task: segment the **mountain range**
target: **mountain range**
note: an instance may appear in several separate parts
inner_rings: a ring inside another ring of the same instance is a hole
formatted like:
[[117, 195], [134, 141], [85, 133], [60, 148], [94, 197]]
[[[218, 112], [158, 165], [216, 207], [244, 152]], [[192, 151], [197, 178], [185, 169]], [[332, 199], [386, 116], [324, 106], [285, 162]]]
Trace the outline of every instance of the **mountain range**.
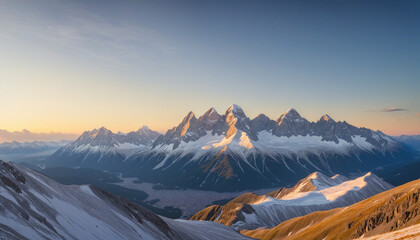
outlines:
[[47, 166], [52, 167], [58, 166], [65, 167], [81, 167], [112, 170], [116, 166], [120, 164], [130, 155], [138, 151], [143, 150], [151, 146], [153, 142], [160, 134], [157, 132], [151, 130], [146, 126], [144, 126], [138, 130], [130, 132], [126, 134], [122, 133], [114, 133], [104, 127], [90, 131], [86, 131], [78, 138], [73, 142], [63, 147], [50, 156], [46, 161]]
[[127, 134], [115, 134], [104, 128], [85, 132], [76, 141], [61, 148], [45, 161], [46, 166], [86, 167], [119, 172], [126, 176], [139, 178], [143, 181], [158, 183], [167, 188], [185, 188], [222, 191], [232, 191], [270, 187], [287, 186], [315, 171], [324, 172], [328, 174], [359, 175], [381, 166], [412, 160], [415, 151], [382, 132], [353, 126], [346, 122], [336, 121], [324, 114], [317, 122], [311, 122], [302, 117], [294, 108], [280, 115], [277, 120], [273, 120], [262, 114], [252, 119], [248, 118], [242, 108], [236, 105], [231, 105], [222, 116], [212, 107], [201, 116], [197, 117], [190, 111], [179, 125], [172, 128], [163, 135], [146, 128]]
[[9, 142], [4, 142], [0, 144], [0, 154], [2, 155], [13, 154], [31, 154], [38, 153], [51, 150], [57, 150], [65, 145], [69, 144], [71, 142], [66, 140], [61, 140], [63, 141], [53, 142], [44, 142], [40, 141], [26, 142], [19, 142], [15, 141]]
[[402, 142], [419, 151], [420, 151], [420, 135], [400, 135], [402, 136], [393, 137], [397, 140]]
[[190, 218], [192, 220], [201, 220], [218, 222], [232, 227], [237, 230], [248, 229], [255, 229], [265, 227], [271, 228], [289, 219], [301, 216], [306, 215], [312, 212], [326, 210], [350, 205], [382, 192], [391, 189], [393, 186], [385, 182], [370, 172], [363, 176], [352, 180], [340, 175], [329, 177], [319, 171], [311, 174], [297, 183], [291, 188], [282, 188], [264, 195], [257, 195], [253, 193], [249, 193], [239, 196], [223, 206], [215, 205], [206, 208], [197, 213]]

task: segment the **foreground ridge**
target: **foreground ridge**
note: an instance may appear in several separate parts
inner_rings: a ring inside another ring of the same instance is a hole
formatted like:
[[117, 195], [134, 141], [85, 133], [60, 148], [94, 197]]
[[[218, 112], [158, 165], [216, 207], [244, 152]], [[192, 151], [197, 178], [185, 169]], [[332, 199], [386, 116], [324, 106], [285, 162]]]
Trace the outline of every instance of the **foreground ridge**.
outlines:
[[15, 163], [7, 163], [0, 161], [0, 206], [0, 238], [15, 239], [94, 239], [102, 240], [125, 239], [218, 239], [226, 238], [231, 239], [248, 239], [232, 229], [222, 225], [214, 223], [167, 219], [159, 216], [125, 199], [108, 193], [94, 186], [82, 185], [72, 185], [68, 186], [62, 185], [44, 176], [23, 167]]
[[401, 229], [420, 223], [420, 180], [416, 180], [376, 195], [360, 202], [347, 207], [334, 209], [327, 211], [316, 212], [300, 217], [288, 220], [271, 229], [258, 229], [249, 231], [243, 230], [242, 233], [248, 236], [265, 240], [274, 239], [353, 239], [363, 237], [368, 237]]
[[254, 229], [262, 227], [274, 227], [280, 223], [289, 219], [305, 215], [315, 211], [321, 211], [350, 205], [384, 191], [391, 189], [393, 187], [370, 172], [358, 178], [351, 180], [343, 176], [336, 175], [331, 178], [320, 172], [315, 172], [301, 180], [291, 188], [282, 188], [264, 195], [257, 195], [253, 193], [249, 193], [239, 196], [223, 206], [215, 205], [206, 208], [192, 216], [190, 220], [202, 220], [218, 222], [232, 227], [236, 229]]

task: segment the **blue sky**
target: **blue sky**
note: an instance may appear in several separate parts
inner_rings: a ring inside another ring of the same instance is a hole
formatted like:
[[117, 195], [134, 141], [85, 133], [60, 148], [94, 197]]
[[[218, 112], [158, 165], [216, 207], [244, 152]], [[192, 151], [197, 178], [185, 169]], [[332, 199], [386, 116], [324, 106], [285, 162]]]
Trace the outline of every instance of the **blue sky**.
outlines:
[[52, 131], [77, 133], [104, 125], [113, 130], [129, 131], [147, 125], [154, 129], [163, 131], [175, 125], [191, 110], [199, 115], [212, 106], [222, 113], [232, 103], [240, 104], [251, 118], [262, 112], [275, 119], [290, 107], [294, 107], [308, 120], [316, 120], [325, 112], [337, 120], [345, 120], [353, 124], [381, 130], [390, 134], [420, 134], [420, 16], [420, 3], [416, 1], [176, 1], [1, 1], [0, 6], [0, 78], [2, 89], [0, 100], [0, 128], [12, 131], [27, 129], [36, 132]]

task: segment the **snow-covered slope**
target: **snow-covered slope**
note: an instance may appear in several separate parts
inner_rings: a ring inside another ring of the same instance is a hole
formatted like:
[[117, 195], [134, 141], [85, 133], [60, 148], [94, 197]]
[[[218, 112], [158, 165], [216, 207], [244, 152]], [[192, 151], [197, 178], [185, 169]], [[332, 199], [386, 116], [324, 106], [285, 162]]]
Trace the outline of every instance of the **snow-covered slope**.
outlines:
[[93, 186], [65, 186], [14, 163], [0, 162], [0, 239], [98, 239], [103, 240], [112, 239], [248, 239], [229, 227], [216, 223], [188, 221], [167, 219], [154, 214], [147, 210], [131, 202], [113, 195]]
[[191, 219], [198, 220], [209, 220], [219, 222], [231, 226], [236, 229], [255, 229], [261, 227], [273, 227], [286, 220], [296, 217], [305, 215], [315, 211], [327, 210], [333, 208], [347, 206], [392, 188], [393, 187], [370, 172], [365, 175], [356, 179], [350, 180], [343, 176], [336, 175], [331, 178], [319, 172], [315, 172], [297, 183], [293, 188], [283, 188], [265, 195], [258, 195], [250, 193], [240, 196], [223, 206], [215, 205], [209, 207], [195, 214]]

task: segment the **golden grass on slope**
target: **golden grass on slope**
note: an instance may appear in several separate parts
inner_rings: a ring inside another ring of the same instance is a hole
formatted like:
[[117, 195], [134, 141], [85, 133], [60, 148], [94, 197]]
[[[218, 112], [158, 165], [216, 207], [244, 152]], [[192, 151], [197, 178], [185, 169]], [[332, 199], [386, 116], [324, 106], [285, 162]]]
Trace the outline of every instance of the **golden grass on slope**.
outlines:
[[377, 235], [370, 237], [366, 238], [362, 238], [359, 240], [416, 240], [420, 239], [420, 224], [417, 224], [412, 226], [408, 227], [395, 231]]
[[420, 222], [420, 206], [419, 202], [420, 190], [420, 180], [414, 181], [379, 194], [360, 202], [347, 207], [335, 209], [327, 211], [316, 212], [300, 217], [288, 220], [271, 229], [258, 229], [249, 231], [243, 230], [241, 233], [248, 236], [260, 239], [297, 239], [301, 240], [308, 239], [349, 239], [358, 238], [362, 236], [370, 236], [391, 231], [416, 224]]

